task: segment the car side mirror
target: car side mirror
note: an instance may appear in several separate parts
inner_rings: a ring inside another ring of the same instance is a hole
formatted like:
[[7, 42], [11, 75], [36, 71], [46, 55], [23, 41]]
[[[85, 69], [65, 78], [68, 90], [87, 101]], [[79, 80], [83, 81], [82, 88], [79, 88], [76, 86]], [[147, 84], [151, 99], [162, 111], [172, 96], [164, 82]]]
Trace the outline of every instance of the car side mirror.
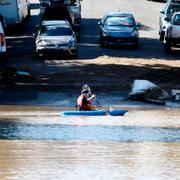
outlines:
[[164, 14], [164, 10], [160, 9], [159, 12], [162, 14]]
[[139, 27], [142, 25], [138, 22], [136, 22], [136, 27], [140, 28]]
[[100, 21], [99, 20], [98, 25], [102, 25], [102, 22]]
[[138, 31], [140, 28], [141, 24], [138, 22], [136, 22], [135, 26], [137, 29]]

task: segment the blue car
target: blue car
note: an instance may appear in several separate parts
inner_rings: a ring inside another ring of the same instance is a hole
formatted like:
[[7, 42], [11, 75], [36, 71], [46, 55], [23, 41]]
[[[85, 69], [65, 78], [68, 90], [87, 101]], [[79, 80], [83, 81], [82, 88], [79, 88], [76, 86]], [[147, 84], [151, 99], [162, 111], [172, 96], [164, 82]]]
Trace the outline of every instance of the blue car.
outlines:
[[106, 14], [105, 15], [98, 24], [99, 24], [100, 28], [100, 45], [101, 47], [105, 47], [111, 45], [130, 45], [136, 47], [138, 47], [138, 43], [139, 35], [138, 28], [139, 24], [137, 23], [136, 22], [134, 17], [132, 14], [119, 12], [110, 12]]

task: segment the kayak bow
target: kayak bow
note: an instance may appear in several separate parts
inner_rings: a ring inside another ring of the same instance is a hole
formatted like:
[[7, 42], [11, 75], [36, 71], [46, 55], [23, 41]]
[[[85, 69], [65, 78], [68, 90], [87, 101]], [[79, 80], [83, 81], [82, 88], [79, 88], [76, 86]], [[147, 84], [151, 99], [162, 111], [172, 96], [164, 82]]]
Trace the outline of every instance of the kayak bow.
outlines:
[[124, 114], [128, 112], [128, 110], [110, 110], [108, 113], [112, 116], [123, 116]]

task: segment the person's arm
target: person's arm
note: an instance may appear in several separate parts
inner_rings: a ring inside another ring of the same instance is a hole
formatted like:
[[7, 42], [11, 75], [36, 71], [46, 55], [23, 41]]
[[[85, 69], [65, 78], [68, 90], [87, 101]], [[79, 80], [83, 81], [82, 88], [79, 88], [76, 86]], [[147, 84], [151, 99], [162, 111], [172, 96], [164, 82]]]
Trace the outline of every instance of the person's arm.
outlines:
[[89, 101], [96, 98], [96, 95], [94, 93], [93, 95], [90, 95], [92, 96], [87, 99]]

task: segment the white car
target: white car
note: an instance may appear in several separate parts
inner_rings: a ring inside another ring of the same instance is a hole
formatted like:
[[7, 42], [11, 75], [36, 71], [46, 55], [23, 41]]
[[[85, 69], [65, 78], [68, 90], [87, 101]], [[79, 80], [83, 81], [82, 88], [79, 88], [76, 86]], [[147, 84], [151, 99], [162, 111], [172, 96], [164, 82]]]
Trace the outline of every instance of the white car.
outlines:
[[166, 52], [170, 52], [171, 51], [171, 47], [180, 47], [180, 12], [176, 12], [170, 17], [172, 18], [166, 18], [166, 19], [168, 22], [167, 28], [165, 33], [164, 44], [165, 50]]
[[170, 17], [174, 11], [180, 10], [180, 0], [168, 0], [163, 9], [160, 10], [159, 25], [159, 30], [160, 40], [163, 41], [164, 39], [164, 35], [167, 28], [168, 22], [166, 19], [168, 18], [166, 17]]
[[51, 56], [57, 55], [58, 56], [70, 56], [76, 58], [77, 56], [77, 43], [75, 34], [72, 29], [68, 21], [64, 20], [48, 20], [46, 21], [42, 21], [42, 22], [35, 35], [36, 52], [38, 55]]
[[2, 61], [6, 60], [7, 56], [6, 47], [6, 42], [3, 28], [0, 20], [0, 61]]

